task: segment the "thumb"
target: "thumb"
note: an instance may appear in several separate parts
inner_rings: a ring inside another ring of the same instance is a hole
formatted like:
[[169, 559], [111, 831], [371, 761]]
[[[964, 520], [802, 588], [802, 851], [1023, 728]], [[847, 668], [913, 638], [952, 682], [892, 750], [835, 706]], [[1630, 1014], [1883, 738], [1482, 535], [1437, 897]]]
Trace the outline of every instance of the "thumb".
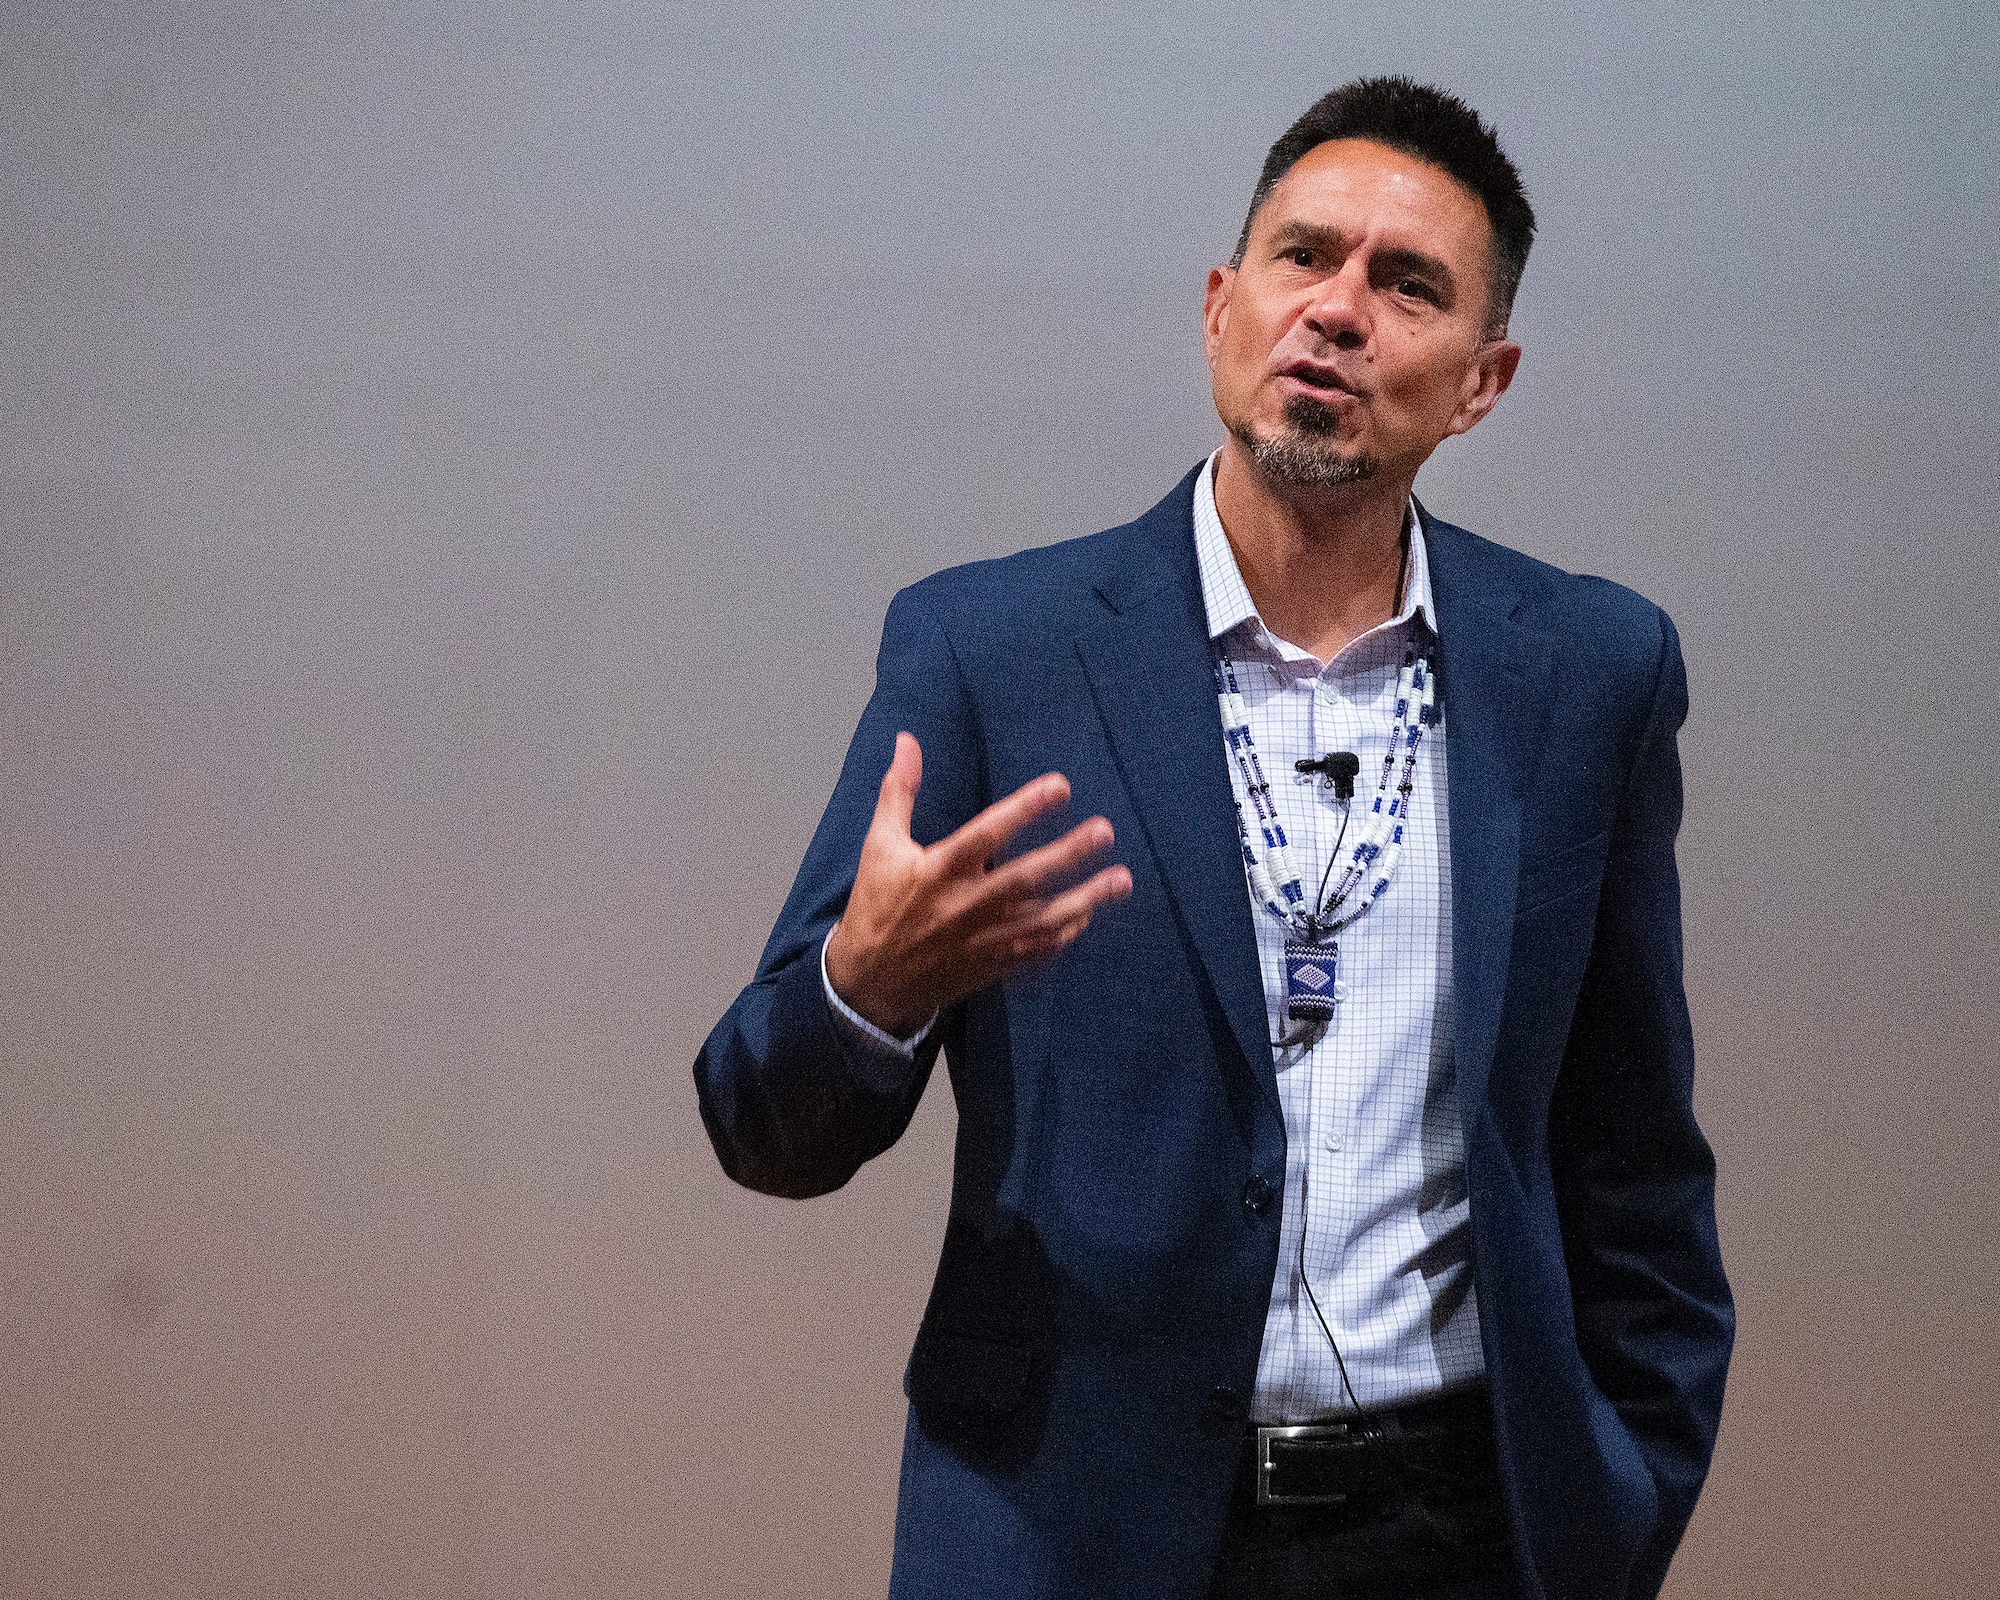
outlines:
[[882, 780], [874, 821], [875, 826], [888, 828], [899, 837], [909, 839], [915, 797], [921, 784], [922, 760], [920, 745], [915, 737], [906, 732], [898, 732], [893, 759]]

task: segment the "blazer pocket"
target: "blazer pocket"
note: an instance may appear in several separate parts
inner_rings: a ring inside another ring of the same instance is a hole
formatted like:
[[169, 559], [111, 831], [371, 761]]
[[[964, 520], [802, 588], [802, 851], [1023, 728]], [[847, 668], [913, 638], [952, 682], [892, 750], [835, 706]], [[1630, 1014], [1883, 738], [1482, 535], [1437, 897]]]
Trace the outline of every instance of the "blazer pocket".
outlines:
[[1610, 837], [1608, 829], [1561, 850], [1523, 858], [1517, 882], [1516, 918], [1547, 904], [1597, 885], [1608, 853]]

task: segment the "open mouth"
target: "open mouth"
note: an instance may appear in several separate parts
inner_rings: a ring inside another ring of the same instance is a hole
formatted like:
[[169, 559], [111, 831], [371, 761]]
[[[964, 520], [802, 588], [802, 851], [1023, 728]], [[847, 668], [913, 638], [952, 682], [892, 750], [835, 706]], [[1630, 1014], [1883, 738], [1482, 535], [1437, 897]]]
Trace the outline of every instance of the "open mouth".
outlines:
[[1328, 399], [1352, 395], [1356, 392], [1343, 381], [1334, 368], [1310, 361], [1299, 361], [1290, 364], [1281, 370], [1281, 376], [1291, 379], [1318, 398]]

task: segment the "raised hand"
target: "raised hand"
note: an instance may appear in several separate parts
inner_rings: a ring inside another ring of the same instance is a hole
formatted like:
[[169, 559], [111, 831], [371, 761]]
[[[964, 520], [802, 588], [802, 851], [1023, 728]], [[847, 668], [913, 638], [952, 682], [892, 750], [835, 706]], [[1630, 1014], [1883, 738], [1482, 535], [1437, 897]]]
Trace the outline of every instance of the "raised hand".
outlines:
[[827, 976], [841, 999], [876, 1026], [899, 1038], [914, 1034], [934, 1012], [1002, 978], [1024, 963], [1059, 950], [1079, 936], [1099, 906], [1132, 893], [1131, 874], [1123, 865], [1109, 865], [1073, 887], [1058, 887], [1113, 842], [1113, 829], [1104, 817], [1092, 817], [1055, 840], [998, 867], [993, 860], [1024, 825], [1068, 799], [1069, 782], [1057, 772], [1034, 779], [928, 848], [914, 842], [909, 828], [922, 768], [919, 742], [900, 732], [861, 856], [847, 908], [826, 949]]

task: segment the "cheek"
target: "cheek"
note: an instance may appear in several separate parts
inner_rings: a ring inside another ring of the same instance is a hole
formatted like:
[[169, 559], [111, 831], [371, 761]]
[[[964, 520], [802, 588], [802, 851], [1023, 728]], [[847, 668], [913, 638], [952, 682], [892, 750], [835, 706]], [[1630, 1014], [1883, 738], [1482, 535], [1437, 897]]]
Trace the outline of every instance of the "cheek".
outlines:
[[1444, 354], [1418, 347], [1408, 351], [1410, 365], [1390, 388], [1399, 408], [1441, 426], [1453, 416], [1461, 404], [1469, 365], [1469, 358], [1456, 351]]
[[1241, 366], [1246, 374], [1261, 377], [1270, 367], [1274, 353], [1294, 330], [1299, 320], [1295, 312], [1284, 306], [1254, 307], [1232, 307], [1232, 322], [1227, 343], [1232, 356]]
[[1251, 320], [1233, 309], [1210, 359], [1217, 393], [1236, 395], [1253, 388], [1262, 369], [1267, 346], [1261, 344]]

